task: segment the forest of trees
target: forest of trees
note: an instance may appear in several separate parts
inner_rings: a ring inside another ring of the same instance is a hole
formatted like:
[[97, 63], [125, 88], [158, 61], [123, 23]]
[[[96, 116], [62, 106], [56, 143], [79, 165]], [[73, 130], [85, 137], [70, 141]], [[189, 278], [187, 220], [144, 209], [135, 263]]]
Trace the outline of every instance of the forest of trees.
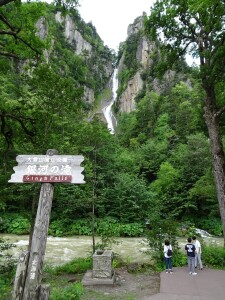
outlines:
[[[40, 189], [40, 184], [10, 184], [8, 181], [16, 164], [15, 157], [20, 154], [45, 154], [47, 149], [57, 149], [60, 154], [83, 155], [85, 159], [83, 164], [86, 185], [72, 185], [56, 184], [50, 223], [50, 234], [57, 235], [80, 234], [91, 234], [89, 225], [93, 220], [93, 211], [97, 222], [106, 226], [113, 224], [121, 224], [123, 230], [116, 235], [139, 235], [147, 219], [153, 224], [159, 219], [173, 219], [184, 225], [192, 225], [206, 230], [221, 237], [225, 224], [220, 222], [225, 218], [224, 156], [223, 152], [224, 134], [224, 70], [225, 49], [224, 26], [224, 1], [185, 1], [165, 0], [157, 1], [150, 17], [146, 19], [145, 33], [151, 39], [157, 39], [157, 29], [163, 29], [167, 44], [156, 41], [161, 53], [160, 59], [152, 55], [151, 59], [155, 60], [154, 67], [141, 76], [145, 79], [145, 87], [136, 100], [136, 111], [118, 115], [118, 124], [115, 135], [110, 134], [105, 123], [96, 116], [90, 121], [88, 116], [94, 108], [82, 101], [84, 85], [92, 87], [97, 99], [106, 86], [108, 79], [101, 74], [94, 74], [90, 67], [98, 61], [88, 61], [73, 54], [68, 44], [63, 40], [62, 32], [53, 21], [52, 15], [58, 10], [65, 11], [57, 6], [37, 2], [18, 5], [16, 1], [0, 1], [0, 96], [0, 190], [0, 232], [17, 233], [28, 233], [36, 210]], [[68, 11], [78, 23], [84, 34], [95, 47], [97, 57], [107, 58], [115, 65], [115, 53], [103, 45], [92, 24], [85, 24], [80, 17], [75, 8], [69, 6]], [[177, 80], [173, 87], [161, 94], [154, 93], [149, 87], [155, 77], [161, 78], [164, 71], [169, 68], [184, 73], [187, 81]], [[42, 16], [48, 15], [50, 36], [56, 35], [54, 50], [47, 63], [43, 55], [43, 50], [51, 48], [51, 37], [42, 40], [36, 35], [35, 22]], [[189, 67], [182, 57], [188, 49], [196, 55], [200, 54], [200, 65]], [[176, 14], [178, 21], [185, 23], [180, 33], [176, 29], [181, 27], [171, 21]], [[195, 29], [192, 21], [195, 16], [202, 21]], [[170, 7], [170, 11], [164, 14], [165, 7]]]

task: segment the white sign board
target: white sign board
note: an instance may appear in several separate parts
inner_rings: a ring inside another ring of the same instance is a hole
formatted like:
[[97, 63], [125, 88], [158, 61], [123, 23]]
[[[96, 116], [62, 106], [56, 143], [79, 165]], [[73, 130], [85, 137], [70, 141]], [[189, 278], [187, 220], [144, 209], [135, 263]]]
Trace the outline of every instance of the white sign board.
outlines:
[[81, 174], [84, 168], [80, 166], [81, 162], [84, 160], [84, 156], [60, 155], [20, 155], [16, 157], [16, 161], [17, 161], [19, 165], [13, 168], [15, 172], [11, 177], [11, 179], [7, 182], [17, 183], [30, 182], [57, 182], [76, 183], [80, 184], [85, 183], [83, 174]]

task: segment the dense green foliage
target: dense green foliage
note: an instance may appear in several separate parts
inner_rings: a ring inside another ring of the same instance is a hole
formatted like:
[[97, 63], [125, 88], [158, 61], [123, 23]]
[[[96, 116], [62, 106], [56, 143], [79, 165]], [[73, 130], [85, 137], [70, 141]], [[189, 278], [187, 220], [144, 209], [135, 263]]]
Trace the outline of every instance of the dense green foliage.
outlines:
[[159, 69], [161, 74], [173, 66], [174, 62], [187, 53], [199, 59], [199, 77], [204, 96], [202, 100], [204, 104], [204, 117], [208, 132], [212, 166], [222, 226], [225, 245], [225, 189], [224, 185], [225, 177], [224, 173], [225, 157], [223, 144], [224, 128], [223, 121], [225, 108], [224, 95], [224, 88], [225, 69], [224, 65], [225, 49], [225, 44], [224, 19], [225, 13], [223, 0], [207, 1], [209, 0], [157, 0], [146, 23], [146, 32], [153, 41], [161, 41], [160, 49], [162, 53], [160, 65]]
[[[104, 66], [110, 61], [112, 66], [115, 58], [113, 53], [104, 46], [93, 25], [84, 23], [76, 10], [70, 10], [69, 14], [82, 34], [92, 47], [91, 55], [79, 55], [75, 53], [76, 46], [69, 42], [63, 36], [64, 22], [55, 22], [55, 13], [64, 13], [60, 7], [41, 3], [27, 3], [22, 6], [22, 20], [30, 23], [29, 14], [34, 9], [36, 13], [35, 21], [43, 15], [48, 29], [44, 39], [40, 41], [47, 52], [37, 60], [19, 61], [1, 57], [0, 80], [1, 106], [0, 165], [1, 169], [0, 182], [1, 191], [0, 206], [2, 221], [0, 231], [20, 234], [29, 232], [36, 210], [40, 188], [39, 184], [9, 184], [8, 181], [15, 165], [15, 157], [19, 154], [45, 154], [47, 149], [54, 148], [61, 154], [83, 155], [85, 159], [83, 164], [86, 184], [80, 186], [59, 184], [55, 186], [49, 233], [53, 235], [93, 234], [93, 228], [96, 234], [103, 236], [141, 236], [146, 219], [150, 219], [150, 223], [166, 218], [185, 223], [190, 222], [217, 235], [221, 235], [221, 228], [218, 206], [211, 168], [208, 136], [203, 117], [203, 102], [205, 95], [199, 80], [199, 69], [186, 66], [184, 60], [176, 62], [171, 69], [177, 74], [169, 84], [160, 74], [162, 60], [157, 52], [150, 55], [154, 66], [142, 74], [144, 85], [136, 100], [136, 110], [131, 113], [124, 113], [119, 116], [118, 125], [115, 135], [111, 135], [99, 117], [91, 117], [95, 103], [86, 103], [83, 98], [85, 86], [93, 90], [97, 99], [106, 86], [108, 79]], [[128, 81], [139, 68], [135, 55], [139, 40], [143, 37], [142, 33], [132, 35], [121, 47], [126, 67], [120, 75], [122, 90]], [[165, 87], [161, 94], [151, 91], [154, 77]], [[10, 6], [12, 14], [14, 8]]]
[[[180, 238], [177, 238], [183, 234], [186, 242], [187, 237], [191, 237], [196, 234], [194, 226], [187, 226], [186, 228], [182, 227], [171, 219], [166, 219], [164, 220], [156, 221], [150, 230], [146, 230], [145, 233], [149, 248], [149, 254], [151, 258], [151, 262], [155, 268], [159, 271], [165, 270], [165, 262], [163, 250], [165, 240], [169, 240], [172, 246], [173, 251], [172, 260], [173, 267], [186, 266], [187, 264], [187, 255], [184, 247], [185, 246], [181, 247], [179, 242]], [[207, 239], [204, 239], [199, 236], [198, 238], [201, 242], [202, 254], [202, 260], [205, 267], [223, 269], [225, 268], [225, 248], [214, 243]]]
[[13, 280], [15, 273], [15, 267], [16, 261], [9, 252], [15, 245], [10, 243], [6, 240], [0, 237], [0, 271], [1, 269], [0, 276], [0, 299], [4, 300], [9, 299], [9, 296], [11, 292], [11, 283]]
[[[206, 83], [213, 84], [220, 115], [222, 115], [224, 98], [224, 47], [220, 47], [222, 41], [221, 18], [224, 14], [221, 5], [222, 1], [216, 0], [217, 23], [212, 13], [208, 13], [206, 29], [213, 28], [220, 33], [214, 36], [214, 43], [212, 49], [221, 49], [214, 54], [208, 51], [200, 53], [200, 59], [204, 61], [212, 54], [211, 58], [216, 64], [197, 67], [188, 67], [183, 58], [176, 60], [185, 53], [184, 44], [179, 38], [166, 45], [156, 41], [149, 56], [151, 67], [142, 72], [143, 88], [136, 97], [136, 111], [118, 115], [118, 124], [115, 135], [111, 135], [101, 117], [93, 116], [93, 112], [110, 89], [107, 85], [111, 75], [106, 70], [106, 65], [110, 66], [112, 71], [115, 64], [115, 54], [103, 44], [92, 23], [85, 24], [76, 10], [71, 7], [72, 1], [67, 1], [70, 9], [66, 11], [64, 6], [34, 2], [23, 3], [11, 1], [7, 6], [1, 7], [1, 12], [11, 23], [17, 39], [9, 35], [1, 36], [0, 67], [0, 189], [0, 233], [29, 234], [35, 216], [40, 190], [40, 184], [9, 184], [8, 181], [16, 164], [15, 158], [19, 154], [45, 154], [47, 149], [57, 149], [60, 154], [83, 155], [85, 159], [83, 163], [86, 184], [82, 185], [56, 184], [54, 194], [49, 231], [50, 235], [58, 236], [73, 235], [99, 235], [102, 241], [96, 246], [102, 250], [114, 242], [113, 237], [134, 237], [146, 235], [151, 252], [151, 257], [155, 267], [160, 271], [164, 266], [162, 246], [166, 237], [171, 240], [174, 252], [173, 261], [174, 266], [186, 265], [186, 256], [178, 247], [177, 236], [181, 235], [182, 225], [202, 228], [220, 237], [222, 230], [215, 186], [210, 159], [210, 141], [204, 118], [204, 106], [206, 95]], [[159, 21], [157, 29], [166, 24], [165, 38], [175, 35], [177, 26], [175, 20], [167, 26], [167, 22], [176, 10], [190, 20], [190, 16], [198, 9], [202, 15], [211, 1], [183, 1], [183, 8], [178, 0], [158, 1], [153, 14], [146, 24], [146, 33], [152, 37], [156, 34], [156, 27], [151, 26], [153, 21]], [[56, 276], [81, 273], [91, 268], [91, 258], [75, 260], [68, 264], [47, 270], [44, 279], [49, 282], [49, 276], [53, 276], [51, 299], [79, 299], [85, 293], [80, 284], [68, 284], [65, 280], [59, 284]], [[140, 68], [136, 55], [139, 43], [145, 32], [140, 32], [131, 35], [120, 47], [118, 59], [123, 58], [124, 67], [119, 74], [119, 86], [118, 97], [125, 90], [129, 81]], [[56, 14], [60, 20], [70, 17], [78, 30], [91, 47], [91, 54], [86, 50], [78, 55], [76, 42], [65, 38], [65, 22], [56, 21]], [[210, 266], [224, 268], [224, 249], [210, 245], [203, 245], [203, 261]], [[4, 266], [4, 274], [0, 276], [0, 281], [2, 297], [7, 297], [11, 289], [10, 284], [14, 274], [14, 262], [7, 256], [8, 262]], [[169, 3], [172, 5], [163, 18], [158, 20], [157, 11]], [[84, 98], [86, 88], [93, 90], [95, 102], [87, 102]], [[12, 247], [0, 239], [0, 250], [3, 252]], [[220, 118], [221, 140], [224, 144], [224, 119]], [[168, 66], [175, 75], [169, 80], [164, 74]], [[160, 94], [154, 91], [155, 80], [161, 88]], [[43, 28], [42, 35], [36, 24], [41, 19]], [[204, 80], [207, 74], [211, 76], [209, 81]], [[184, 32], [190, 28], [182, 27], [180, 31]], [[8, 26], [5, 22], [2, 29], [7, 30]], [[197, 48], [192, 48], [192, 54], [196, 54]], [[21, 25], [20, 32], [15, 32]]]

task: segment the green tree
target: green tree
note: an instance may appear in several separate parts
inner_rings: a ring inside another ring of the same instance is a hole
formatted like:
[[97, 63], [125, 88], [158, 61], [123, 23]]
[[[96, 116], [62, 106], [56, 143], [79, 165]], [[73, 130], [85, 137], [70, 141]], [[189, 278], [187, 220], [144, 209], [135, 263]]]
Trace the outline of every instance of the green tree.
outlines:
[[154, 195], [155, 207], [154, 211], [156, 216], [157, 215], [162, 218], [179, 218], [183, 210], [183, 200], [181, 196], [181, 192], [183, 188], [183, 184], [180, 180], [180, 175], [179, 170], [175, 169], [170, 163], [166, 161], [166, 162], [162, 163], [159, 170], [157, 175], [157, 179], [149, 186], [151, 190]]
[[114, 182], [112, 186], [110, 186], [104, 190], [106, 215], [117, 218], [120, 222], [124, 223], [135, 222], [143, 222], [148, 216], [148, 212], [153, 208], [151, 204], [151, 194], [148, 190], [145, 181], [134, 174], [130, 174], [120, 171], [115, 176]]
[[138, 157], [140, 166], [140, 170], [141, 174], [145, 177], [148, 182], [150, 183], [156, 179], [161, 163], [165, 161], [167, 159], [168, 153], [168, 142], [166, 139], [162, 140], [158, 140], [156, 136], [155, 138], [150, 139], [144, 144], [143, 144], [139, 150], [139, 155]]
[[158, 0], [154, 5], [150, 16], [146, 23], [146, 31], [151, 37], [155, 39], [159, 36], [163, 38], [163, 45], [162, 50], [167, 50], [166, 60], [163, 61], [165, 67], [171, 66], [176, 58], [190, 52], [195, 57], [199, 57], [200, 76], [202, 87], [205, 93], [204, 98], [204, 115], [208, 130], [211, 152], [211, 157], [221, 217], [223, 229], [224, 243], [225, 245], [225, 163], [224, 150], [222, 145], [220, 121], [225, 109], [224, 100], [219, 96], [221, 93], [221, 86], [224, 82], [225, 66], [225, 39], [224, 22], [225, 12], [223, 0], [162, 0]]
[[167, 111], [169, 115], [169, 123], [171, 127], [175, 132], [178, 139], [181, 141], [185, 142], [187, 137], [191, 134], [204, 128], [203, 124], [202, 89], [200, 89], [196, 81], [192, 80], [192, 87], [188, 86], [187, 83], [181, 82], [174, 87], [171, 91], [168, 96], [164, 97], [162, 107], [163, 111]]
[[[41, 55], [43, 50], [43, 44], [38, 34], [37, 35], [38, 29], [36, 25], [37, 20], [40, 15], [40, 12], [44, 12], [45, 4], [41, 3], [27, 1], [27, 5], [22, 4], [22, 0], [0, 0], [0, 56], [17, 59], [26, 58], [33, 56], [37, 57]], [[56, 6], [63, 8], [64, 10], [76, 8], [78, 4], [78, 0], [55, 0], [54, 2]], [[27, 7], [31, 7], [30, 13], [27, 13]]]

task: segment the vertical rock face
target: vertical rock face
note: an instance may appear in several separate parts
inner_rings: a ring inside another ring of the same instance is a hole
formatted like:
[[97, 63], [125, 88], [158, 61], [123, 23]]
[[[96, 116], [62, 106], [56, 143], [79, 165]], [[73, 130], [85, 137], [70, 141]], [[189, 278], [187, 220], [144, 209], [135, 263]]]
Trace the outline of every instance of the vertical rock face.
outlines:
[[[153, 50], [155, 46], [143, 34], [139, 40], [136, 53], [136, 59], [140, 66], [138, 70], [131, 80], [130, 79], [126, 88], [121, 95], [117, 100], [119, 103], [118, 108], [119, 106], [119, 112], [130, 112], [135, 110], [135, 99], [138, 93], [142, 90], [143, 86], [143, 81], [141, 77], [141, 73], [149, 67], [152, 61], [149, 59], [149, 55]], [[137, 18], [134, 23], [128, 26], [128, 37], [134, 34], [138, 34], [144, 27], [144, 18], [146, 14], [144, 12], [142, 16]], [[118, 71], [119, 73], [127, 67], [124, 64], [124, 52], [118, 66]]]
[[[67, 41], [71, 46], [75, 54], [81, 56], [89, 66], [92, 70], [95, 75], [98, 74], [100, 81], [103, 81], [103, 77], [110, 78], [111, 74], [113, 73], [113, 69], [112, 62], [106, 58], [100, 57], [95, 52], [92, 45], [86, 40], [84, 38], [81, 33], [78, 29], [73, 19], [68, 15], [64, 16], [58, 11], [55, 16], [56, 21], [63, 25], [64, 31], [64, 35]], [[93, 104], [95, 100], [95, 94], [94, 90], [88, 87], [84, 86], [84, 95], [83, 100], [89, 104]], [[90, 64], [93, 59], [96, 62]]]
[[93, 89], [91, 89], [85, 86], [84, 89], [84, 95], [83, 97], [85, 102], [90, 103], [90, 104], [94, 103], [95, 99], [95, 97]]
[[55, 16], [56, 21], [60, 23], [61, 25], [63, 22], [64, 26], [64, 34], [67, 40], [70, 45], [74, 46], [75, 53], [78, 55], [82, 54], [86, 49], [86, 54], [89, 56], [91, 56], [92, 46], [85, 40], [81, 34], [76, 28], [76, 26], [74, 22], [70, 16], [68, 15], [65, 16], [67, 17], [63, 17], [60, 12], [57, 12]]
[[140, 72], [137, 72], [133, 78], [129, 81], [126, 89], [123, 93], [121, 97], [119, 98], [120, 106], [119, 111], [122, 112], [127, 112], [127, 113], [131, 112], [136, 109], [135, 102], [135, 98], [140, 90], [141, 90], [143, 86], [143, 82], [140, 75]]
[[[127, 112], [128, 113], [134, 111], [136, 108], [136, 99], [139, 93], [145, 88], [160, 94], [166, 91], [174, 86], [175, 82], [184, 81], [188, 86], [191, 82], [187, 82], [186, 76], [173, 70], [168, 70], [161, 79], [154, 77], [154, 67], [158, 60], [160, 60], [160, 50], [156, 47], [155, 43], [149, 40], [144, 34], [144, 19], [146, 15], [144, 12], [142, 16], [135, 19], [134, 23], [129, 25], [127, 31], [128, 35], [126, 43], [130, 43], [133, 47], [127, 49], [131, 49], [136, 47], [136, 54], [133, 59], [137, 61], [137, 65], [138, 65], [136, 73], [131, 77], [127, 83], [126, 87], [122, 86], [121, 87], [123, 90], [117, 99], [117, 107], [119, 113]], [[130, 55], [126, 53], [126, 47], [124, 47], [124, 51], [120, 59], [118, 66], [118, 74], [122, 74], [122, 71], [125, 78], [130, 71], [132, 74], [132, 69], [133, 65], [126, 66], [125, 61], [128, 61], [125, 56], [130, 57]], [[119, 83], [119, 90], [120, 88], [120, 81]], [[135, 45], [135, 41], [138, 43]], [[126, 83], [121, 83], [124, 85]]]
[[144, 28], [144, 17], [147, 15], [145, 14], [147, 13], [143, 12], [142, 16], [139, 17], [135, 19], [134, 23], [129, 25], [127, 31], [127, 33], [128, 37], [133, 34], [137, 33], [142, 29]]
[[36, 26], [38, 30], [37, 35], [38, 36], [43, 40], [47, 37], [48, 33], [48, 27], [46, 21], [47, 20], [43, 17], [42, 17], [37, 21]]

